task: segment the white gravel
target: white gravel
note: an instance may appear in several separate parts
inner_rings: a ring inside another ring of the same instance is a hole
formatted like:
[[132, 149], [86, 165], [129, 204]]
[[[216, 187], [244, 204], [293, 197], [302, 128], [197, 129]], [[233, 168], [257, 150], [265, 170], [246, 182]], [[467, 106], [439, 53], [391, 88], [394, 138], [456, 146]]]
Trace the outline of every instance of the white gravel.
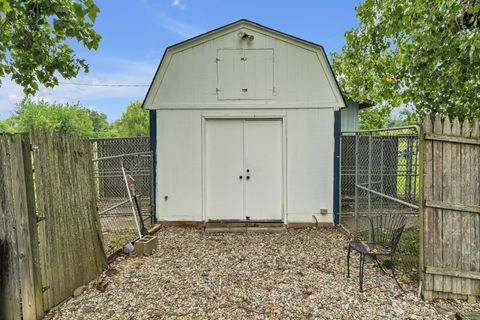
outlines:
[[[352, 255], [352, 277], [348, 280], [345, 275], [345, 262], [347, 237], [334, 228], [292, 230], [279, 234], [204, 234], [201, 230], [180, 228], [165, 228], [159, 231], [159, 246], [154, 255], [147, 257], [120, 257], [110, 266], [111, 270], [103, 274], [97, 283], [92, 282], [83, 294], [64, 303], [49, 318], [60, 319], [230, 319], [451, 319], [456, 311], [480, 310], [480, 304], [471, 305], [458, 301], [427, 303], [416, 297], [416, 286], [404, 284], [406, 293], [402, 293], [391, 278], [383, 274], [370, 263], [366, 268], [364, 293], [358, 292], [358, 256]], [[104, 292], [96, 288], [106, 286]]]

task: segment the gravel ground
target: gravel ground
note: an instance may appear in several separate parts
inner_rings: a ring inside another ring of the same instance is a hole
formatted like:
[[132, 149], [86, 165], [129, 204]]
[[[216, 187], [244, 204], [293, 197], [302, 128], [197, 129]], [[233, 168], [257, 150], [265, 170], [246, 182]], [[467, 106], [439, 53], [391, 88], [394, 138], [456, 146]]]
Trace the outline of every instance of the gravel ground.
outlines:
[[345, 262], [347, 237], [334, 228], [293, 230], [279, 234], [205, 234], [200, 230], [180, 228], [164, 228], [159, 233], [159, 246], [154, 255], [147, 257], [119, 257], [96, 282], [92, 282], [82, 294], [71, 299], [59, 307], [55, 313], [49, 316], [54, 319], [204, 319], [382, 319], [451, 319], [456, 311], [480, 310], [480, 304], [471, 305], [458, 301], [426, 303], [416, 297], [416, 287], [405, 284], [406, 294], [402, 293], [391, 279], [370, 264], [366, 268], [364, 293], [358, 292], [358, 256], [353, 255], [352, 276], [349, 280], [345, 276]]

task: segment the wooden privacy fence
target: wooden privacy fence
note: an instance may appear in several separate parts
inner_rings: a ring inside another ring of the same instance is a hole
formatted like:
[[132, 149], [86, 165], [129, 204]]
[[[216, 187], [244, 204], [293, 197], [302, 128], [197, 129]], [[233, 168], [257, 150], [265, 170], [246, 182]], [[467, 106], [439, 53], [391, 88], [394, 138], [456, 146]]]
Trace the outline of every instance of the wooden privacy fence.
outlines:
[[457, 117], [452, 124], [448, 118], [442, 121], [438, 115], [433, 124], [428, 116], [424, 123], [423, 152], [423, 204], [421, 212], [422, 234], [421, 239], [421, 266], [423, 271], [423, 295], [426, 300], [430, 300], [434, 298], [459, 298], [474, 302], [480, 294], [480, 127], [479, 122], [475, 121], [472, 126], [466, 119], [461, 125]]
[[30, 144], [27, 136], [17, 135], [0, 135], [0, 319], [29, 319], [33, 319], [43, 313], [41, 280], [39, 272], [37, 239], [36, 234], [36, 223], [32, 177], [32, 167], [30, 153]]
[[96, 202], [89, 142], [81, 139], [44, 133], [33, 133], [31, 142], [27, 135], [0, 135], [0, 319], [32, 319], [41, 318], [44, 312], [71, 296], [73, 290], [95, 278], [107, 265], [101, 237], [101, 231], [96, 208]]

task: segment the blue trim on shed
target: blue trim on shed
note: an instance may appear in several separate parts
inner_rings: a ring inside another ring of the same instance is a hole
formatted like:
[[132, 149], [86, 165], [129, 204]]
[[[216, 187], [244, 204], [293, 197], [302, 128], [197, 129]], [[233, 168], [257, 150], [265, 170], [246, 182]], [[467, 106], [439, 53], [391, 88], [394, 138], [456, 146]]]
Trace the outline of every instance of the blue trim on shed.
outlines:
[[334, 224], [339, 224], [340, 222], [339, 216], [340, 212], [340, 152], [341, 118], [341, 110], [337, 110], [339, 111], [334, 111], [334, 174], [333, 197]]
[[152, 175], [151, 184], [152, 182], [151, 191], [152, 189], [151, 196], [151, 203], [152, 215], [151, 217], [152, 223], [157, 223], [156, 210], [156, 163], [157, 165], [156, 159], [157, 137], [157, 127], [156, 110], [149, 110], [149, 118], [150, 140], [150, 149], [152, 153]]

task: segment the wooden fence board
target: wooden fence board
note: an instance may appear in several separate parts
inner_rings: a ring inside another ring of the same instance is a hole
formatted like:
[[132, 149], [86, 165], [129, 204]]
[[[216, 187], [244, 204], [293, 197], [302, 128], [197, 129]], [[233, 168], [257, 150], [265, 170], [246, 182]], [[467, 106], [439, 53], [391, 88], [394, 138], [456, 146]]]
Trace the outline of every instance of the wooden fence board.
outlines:
[[[472, 151], [472, 156], [471, 160], [472, 172], [472, 203], [480, 206], [480, 147], [474, 147]], [[472, 269], [480, 272], [480, 215], [476, 214], [472, 219], [473, 232], [471, 234], [471, 259]], [[471, 137], [480, 140], [480, 122], [477, 120], [473, 123]], [[471, 282], [471, 289], [472, 295], [480, 296], [480, 280], [476, 284]]]
[[447, 203], [447, 202], [431, 200], [430, 201], [426, 200], [424, 206], [426, 207], [450, 210], [466, 212], [475, 213], [480, 214], [480, 206], [465, 205], [463, 204]]
[[[453, 247], [455, 243], [454, 235], [448, 230], [453, 230], [454, 226], [454, 218], [452, 215], [452, 211], [448, 210], [443, 210], [443, 215], [441, 237], [442, 255], [439, 259], [442, 261], [443, 268], [453, 268], [454, 260], [456, 259], [454, 249]], [[442, 173], [441, 199], [447, 202], [451, 202], [453, 198], [453, 190], [455, 184], [453, 180], [452, 163], [453, 146], [450, 144], [443, 144]], [[452, 292], [452, 282], [450, 277], [443, 277], [443, 290], [439, 291]], [[448, 116], [443, 123], [443, 134], [450, 136], [452, 133], [452, 128]]]
[[[442, 164], [443, 158], [443, 146], [442, 142], [433, 141], [433, 157], [434, 161], [433, 166], [433, 199], [443, 201], [443, 168]], [[435, 246], [433, 247], [434, 255], [434, 265], [439, 266], [443, 266], [443, 249], [442, 245], [443, 239], [443, 209], [436, 209], [434, 216], [434, 232], [433, 237]], [[443, 276], [439, 275], [434, 275], [434, 284], [433, 289], [436, 291], [443, 291]], [[434, 124], [434, 133], [439, 134], [443, 133], [442, 123], [439, 115], [437, 115]]]
[[[470, 251], [472, 226], [471, 224], [472, 218], [470, 212], [461, 213], [456, 213], [459, 215], [457, 229], [461, 236], [461, 245], [459, 249], [457, 270], [466, 270], [470, 269], [471, 262], [470, 259]], [[471, 172], [472, 170], [471, 165], [470, 167], [472, 146], [469, 144], [455, 144], [461, 151], [461, 168], [458, 172], [462, 179], [462, 184], [458, 187], [461, 191], [459, 195], [455, 198], [456, 202], [461, 202], [469, 205], [472, 201], [472, 188], [470, 176], [466, 174], [461, 174], [461, 172]], [[471, 279], [462, 279], [457, 282], [460, 287], [454, 292], [471, 294]], [[470, 122], [465, 118], [461, 132], [454, 134], [457, 136], [462, 136], [465, 138], [470, 138]]]
[[20, 135], [13, 136], [15, 144], [12, 144], [11, 155], [15, 155], [15, 158], [11, 157], [12, 178], [14, 179], [11, 190], [14, 204], [18, 211], [15, 218], [15, 225], [17, 237], [17, 241], [19, 260], [20, 290], [21, 294], [22, 314], [25, 319], [36, 319], [36, 311], [34, 285], [34, 281], [33, 258], [31, 252], [30, 230], [29, 223], [28, 200], [25, 182], [25, 177], [22, 144]]
[[[472, 172], [472, 203], [480, 206], [480, 146], [472, 147], [472, 156], [471, 160]], [[471, 234], [471, 265], [474, 270], [480, 271], [480, 249], [479, 251], [480, 243], [480, 215], [476, 214], [472, 219], [473, 232]], [[480, 123], [477, 119], [472, 126], [471, 138], [476, 139], [480, 141]], [[475, 296], [480, 296], [480, 281], [471, 283], [471, 293]]]
[[45, 219], [40, 222], [39, 235], [39, 247], [41, 259], [40, 258], [42, 273], [43, 297], [43, 307], [45, 311], [54, 305], [54, 289], [50, 286], [53, 281], [52, 268], [47, 267], [55, 262], [52, 257], [52, 249], [55, 250], [53, 240], [49, 228], [54, 222], [53, 212], [49, 209], [49, 205], [53, 200], [56, 190], [49, 190], [45, 185], [50, 185], [51, 176], [47, 173], [49, 167], [52, 167], [51, 161], [54, 161], [49, 157], [41, 157], [39, 154], [39, 148], [38, 144], [42, 144], [42, 154], [46, 153], [53, 152], [53, 148], [49, 148], [49, 145], [40, 140], [41, 138], [37, 136], [33, 141], [34, 145], [34, 161], [37, 197], [37, 206], [38, 214]]
[[35, 209], [32, 171], [30, 153], [30, 142], [26, 135], [0, 135], [0, 192], [2, 196], [0, 202], [0, 319], [37, 319], [43, 315], [41, 287], [41, 279], [39, 275], [38, 254], [37, 247]]
[[[464, 234], [461, 229], [462, 225], [463, 213], [456, 211], [448, 210], [447, 212], [451, 221], [451, 229], [446, 229], [447, 236], [449, 236], [451, 240], [450, 262], [448, 266], [461, 271], [462, 265], [462, 249], [463, 243], [462, 238]], [[452, 178], [450, 197], [447, 201], [457, 203], [462, 203], [462, 186], [465, 181], [461, 173], [463, 169], [461, 165], [462, 163], [462, 144], [454, 143], [444, 143], [444, 145], [451, 145], [452, 156], [449, 168]], [[462, 293], [462, 287], [466, 285], [464, 279], [454, 279], [451, 277], [446, 277], [451, 284], [450, 290], [443, 290], [446, 292], [452, 292], [458, 294]], [[462, 127], [459, 121], [458, 117], [454, 118], [451, 132], [452, 136], [460, 136], [462, 131]]]
[[425, 140], [431, 140], [443, 142], [448, 142], [464, 144], [480, 145], [480, 141], [476, 139], [472, 139], [461, 137], [450, 136], [438, 134], [426, 134], [424, 137]]
[[43, 246], [43, 266], [48, 269], [45, 273], [44, 287], [48, 287], [44, 294], [45, 301], [43, 306], [47, 309], [56, 305], [71, 295], [72, 291], [79, 286], [85, 284], [97, 276], [106, 265], [106, 260], [101, 237], [101, 231], [96, 210], [96, 198], [94, 184], [90, 151], [90, 145], [88, 141], [71, 137], [59, 136], [37, 131], [33, 136], [37, 150], [35, 154], [36, 178], [42, 183], [37, 183], [38, 195], [38, 206], [45, 213], [44, 232], [39, 239]]
[[[422, 140], [423, 152], [423, 189], [424, 187], [423, 198], [426, 201], [433, 200], [433, 142]], [[423, 264], [429, 265], [433, 265], [433, 243], [434, 221], [433, 217], [435, 210], [430, 207], [424, 208], [423, 225], [423, 237], [422, 235], [423, 243], [422, 254], [424, 255]], [[433, 275], [425, 274], [423, 278], [426, 287], [430, 289], [430, 293], [433, 289]], [[423, 127], [425, 134], [431, 133], [433, 129], [430, 117], [427, 117]]]
[[[96, 198], [89, 141], [80, 139], [43, 133], [33, 133], [34, 149], [33, 157], [29, 136], [20, 134], [8, 135], [0, 135], [0, 212], [0, 319], [38, 319], [43, 317], [45, 311], [71, 296], [72, 292], [75, 288], [88, 282], [98, 275], [106, 266], [106, 257], [104, 252], [99, 219], [96, 209]], [[36, 169], [33, 177], [32, 160]]]
[[461, 124], [458, 118], [453, 119], [453, 125], [448, 118], [442, 121], [440, 117], [436, 116], [432, 131], [430, 119], [426, 119], [424, 124], [423, 155], [423, 175], [422, 236], [421, 263], [424, 268], [423, 278], [424, 282], [423, 293], [425, 299], [440, 298], [459, 298], [474, 301], [476, 296], [480, 296], [480, 235], [480, 129], [477, 121], [470, 127], [470, 122], [466, 120]]
[[38, 242], [37, 222], [33, 173], [30, 138], [28, 134], [21, 134], [22, 145], [23, 163], [25, 175], [25, 187], [27, 198], [27, 208], [29, 213], [27, 217], [29, 230], [28, 230], [30, 242], [30, 247], [32, 259], [31, 261], [32, 265], [35, 303], [37, 318], [42, 318], [43, 314], [43, 300], [41, 270], [40, 266]]
[[13, 136], [7, 135], [0, 135], [0, 193], [4, 195], [0, 200], [0, 318], [5, 319], [19, 319], [21, 316], [21, 305], [17, 240], [15, 228], [15, 220], [16, 210], [11, 190], [14, 183], [11, 165], [16, 159], [16, 155], [12, 153]]

